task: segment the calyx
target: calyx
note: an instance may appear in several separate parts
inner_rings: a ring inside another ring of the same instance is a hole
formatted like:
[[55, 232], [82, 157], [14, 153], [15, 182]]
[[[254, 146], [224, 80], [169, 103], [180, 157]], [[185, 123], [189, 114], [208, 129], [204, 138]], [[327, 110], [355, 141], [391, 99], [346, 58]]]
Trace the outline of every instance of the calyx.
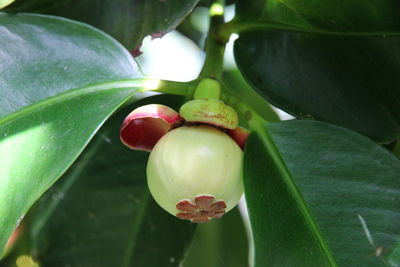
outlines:
[[175, 205], [179, 212], [176, 214], [177, 218], [190, 220], [198, 223], [203, 222], [207, 222], [213, 218], [221, 218], [224, 214], [227, 207], [225, 201], [221, 200], [215, 200], [215, 197], [210, 195], [199, 195], [194, 198], [194, 200], [190, 200], [186, 199], [182, 200]]
[[136, 150], [151, 151], [160, 138], [173, 128], [187, 124], [191, 124], [196, 123], [214, 126], [226, 132], [239, 146], [243, 150], [249, 133], [246, 129], [238, 126], [238, 117], [234, 109], [217, 99], [195, 99], [182, 105], [179, 113], [167, 106], [159, 104], [152, 104], [139, 107], [132, 111], [124, 120], [120, 132], [120, 138], [123, 143], [130, 148]]
[[217, 99], [211, 99], [203, 98], [201, 99], [197, 99], [187, 102], [181, 106], [179, 113], [181, 117], [190, 122], [196, 122], [208, 124], [226, 129], [232, 130], [238, 127], [238, 117], [236, 111], [232, 108], [221, 101]]

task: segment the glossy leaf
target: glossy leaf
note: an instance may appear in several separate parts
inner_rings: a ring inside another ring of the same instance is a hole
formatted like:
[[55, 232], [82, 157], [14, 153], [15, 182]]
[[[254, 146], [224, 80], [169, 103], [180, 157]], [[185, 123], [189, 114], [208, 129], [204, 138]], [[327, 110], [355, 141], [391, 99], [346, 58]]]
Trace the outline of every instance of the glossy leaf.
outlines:
[[339, 37], [310, 35], [295, 33], [271, 32], [253, 32], [241, 35], [235, 46], [235, 54], [240, 70], [254, 88], [274, 105], [300, 118], [311, 117], [343, 126], [360, 132], [371, 137], [380, 142], [388, 142], [400, 137], [400, 79], [398, 74], [400, 70], [400, 38], [357, 37]]
[[294, 27], [306, 29], [310, 31], [319, 30], [353, 32], [358, 32], [399, 31], [400, 23], [400, 2], [395, 0], [356, 0], [346, 1], [332, 0], [323, 4], [318, 0], [258, 0], [238, 0], [236, 11], [240, 20], [273, 22]]
[[119, 128], [124, 118], [132, 109], [128, 108], [120, 111], [117, 116], [113, 116], [102, 128], [84, 152], [58, 183], [49, 190], [40, 200], [33, 210], [30, 229], [34, 254], [39, 260], [40, 266], [59, 266], [64, 265], [83, 266], [179, 266], [194, 233], [195, 225], [178, 219], [161, 209], [152, 198], [147, 186], [146, 175], [146, 164], [149, 153], [130, 150], [123, 145], [119, 138]]
[[[398, 73], [400, 69], [399, 61], [400, 9], [400, 2], [392, 0], [372, 0], [330, 1], [322, 5], [320, 1], [274, 0], [269, 1], [259, 0], [239, 1], [237, 7], [238, 15], [236, 22], [241, 34], [235, 46], [235, 55], [240, 69], [248, 82], [273, 104], [298, 117], [308, 116], [355, 130], [371, 137], [380, 142], [388, 142], [400, 138], [400, 113], [398, 108], [400, 96]], [[300, 31], [305, 34], [277, 31], [272, 30]], [[256, 28], [261, 31], [253, 32]]]
[[130, 55], [118, 42], [101, 32], [85, 24], [64, 19], [38, 15], [9, 15], [0, 12], [0, 43], [1, 47], [0, 58], [0, 111], [0, 117], [7, 115], [33, 103], [69, 90], [95, 84], [117, 80], [136, 78], [142, 77], [136, 64]]
[[115, 1], [103, 0], [56, 0], [16, 0], [14, 4], [10, 5], [6, 10], [8, 12], [38, 12], [65, 17], [84, 22], [92, 25], [112, 35], [128, 48], [132, 49], [137, 47], [145, 36], [151, 34], [155, 37], [160, 37], [172, 30], [188, 15], [199, 0], [148, 0], [144, 1], [138, 0], [119, 0]]
[[249, 212], [251, 226], [253, 235], [254, 251], [253, 263], [255, 267], [268, 266], [307, 266], [312, 263], [315, 266], [330, 266], [331, 258], [330, 252], [324, 249], [324, 245], [318, 242], [316, 230], [309, 226], [300, 209], [294, 196], [290, 189], [283, 179], [282, 174], [274, 162], [272, 157], [266, 152], [265, 144], [255, 135], [251, 135], [247, 142], [246, 149], [244, 170], [245, 172], [245, 181], [244, 179], [246, 200]]
[[186, 258], [183, 263], [183, 267], [241, 267], [248, 266], [249, 259], [248, 258], [249, 245], [244, 224], [238, 209], [236, 208], [226, 214], [220, 220], [212, 220], [209, 222], [198, 226], [196, 234]]
[[400, 209], [398, 204], [400, 200], [400, 163], [399, 159], [367, 138], [343, 128], [316, 121], [290, 121], [257, 126], [256, 134], [252, 135], [248, 142], [245, 155], [245, 190], [253, 233], [255, 248], [255, 266], [337, 266], [398, 266], [400, 262], [397, 251], [400, 240], [400, 229], [398, 223], [400, 219]]
[[0, 252], [4, 247], [6, 241], [18, 223], [37, 198], [62, 175], [80, 153], [103, 122], [127, 99], [143, 84], [142, 80], [117, 81], [105, 83], [105, 81], [136, 78], [141, 77], [137, 66], [126, 50], [112, 39], [100, 32], [86, 25], [63, 19], [36, 15], [12, 15], [0, 14], [0, 42], [2, 49], [0, 53], [0, 68], [2, 74], [0, 80], [0, 107], [2, 117], [0, 123]]

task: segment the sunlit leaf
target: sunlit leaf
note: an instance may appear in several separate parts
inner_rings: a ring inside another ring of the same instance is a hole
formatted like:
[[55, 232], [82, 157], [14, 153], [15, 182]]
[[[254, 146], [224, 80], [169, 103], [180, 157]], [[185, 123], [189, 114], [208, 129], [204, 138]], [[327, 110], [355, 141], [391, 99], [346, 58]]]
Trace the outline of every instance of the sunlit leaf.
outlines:
[[137, 78], [141, 77], [137, 66], [127, 51], [111, 38], [87, 25], [53, 17], [34, 15], [12, 15], [0, 14], [0, 42], [2, 49], [0, 53], [0, 109], [2, 117], [0, 121], [0, 249], [1, 251], [12, 232], [29, 208], [41, 194], [59, 178], [77, 157], [100, 126], [113, 112], [139, 88], [143, 86], [143, 80], [104, 82], [116, 80]]

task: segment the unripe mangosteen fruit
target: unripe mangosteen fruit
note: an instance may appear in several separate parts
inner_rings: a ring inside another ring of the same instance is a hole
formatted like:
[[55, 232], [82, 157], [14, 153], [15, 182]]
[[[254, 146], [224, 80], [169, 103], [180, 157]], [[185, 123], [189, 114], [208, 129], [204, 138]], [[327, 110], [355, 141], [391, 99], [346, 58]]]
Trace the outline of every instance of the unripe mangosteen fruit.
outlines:
[[195, 222], [206, 222], [213, 218], [219, 218], [225, 213], [237, 205], [243, 193], [242, 170], [242, 164], [243, 152], [236, 142], [224, 132], [212, 126], [204, 125], [184, 126], [171, 130], [158, 141], [151, 152], [147, 166], [147, 176], [150, 192], [158, 204], [172, 215]]

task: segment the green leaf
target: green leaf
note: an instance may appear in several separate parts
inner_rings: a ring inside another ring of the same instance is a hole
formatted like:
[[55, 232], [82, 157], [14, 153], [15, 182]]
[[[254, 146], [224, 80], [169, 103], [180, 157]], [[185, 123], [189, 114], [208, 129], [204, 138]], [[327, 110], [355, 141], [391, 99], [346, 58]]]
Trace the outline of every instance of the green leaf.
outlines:
[[400, 163], [399, 159], [367, 138], [343, 128], [316, 121], [291, 121], [255, 126], [257, 132], [251, 136], [247, 144], [245, 155], [245, 190], [253, 233], [255, 248], [255, 266], [337, 266], [398, 266], [400, 262], [396, 248], [400, 243], [400, 229], [398, 223], [400, 219], [399, 203], [400, 199]]
[[[122, 110], [105, 124], [84, 152], [68, 171], [40, 200], [32, 211], [30, 234], [32, 239], [33, 251], [41, 266], [58, 266], [62, 265], [83, 266], [179, 266], [194, 233], [195, 225], [185, 221], [181, 221], [160, 208], [152, 198], [148, 189], [146, 179], [146, 164], [148, 156], [147, 152], [132, 151], [123, 145], [119, 138], [119, 131], [122, 121], [132, 108]], [[152, 99], [152, 103], [159, 103], [160, 98]]]
[[388, 142], [400, 138], [400, 79], [398, 74], [400, 70], [400, 38], [356, 37], [339, 37], [277, 32], [254, 32], [242, 34], [235, 44], [235, 56], [239, 67], [245, 77], [254, 88], [274, 105], [300, 118], [309, 117], [343, 126], [369, 136], [380, 142]]
[[220, 220], [213, 220], [207, 223], [198, 225], [196, 234], [189, 251], [187, 257], [183, 263], [183, 267], [239, 267], [248, 266], [248, 241], [244, 224], [238, 209], [236, 208], [229, 212]]
[[[400, 88], [400, 80], [397, 74], [400, 70], [399, 36], [400, 32], [400, 2], [392, 0], [371, 0], [331, 1], [322, 5], [319, 1], [291, 0], [251, 1], [239, 1], [237, 8], [238, 16], [230, 27], [239, 31], [240, 37], [235, 44], [235, 58], [245, 78], [254, 88], [274, 105], [297, 117], [309, 117], [343, 126], [369, 136], [380, 142], [390, 142], [400, 137]], [[293, 33], [293, 31], [310, 33], [309, 34]], [[274, 31], [282, 30], [291, 32]]]
[[2, 49], [0, 53], [0, 109], [1, 113], [0, 126], [0, 255], [8, 238], [20, 220], [39, 196], [61, 176], [77, 157], [103, 122], [125, 101], [139, 88], [143, 86], [143, 80], [133, 80], [109, 82], [104, 81], [136, 78], [141, 77], [137, 66], [125, 49], [112, 39], [97, 30], [83, 24], [59, 18], [27, 14], [13, 15], [0, 14], [0, 42]]
[[130, 49], [135, 48], [140, 45], [143, 38], [147, 35], [152, 34], [159, 37], [175, 28], [190, 13], [199, 0], [148, 0], [144, 1], [140, 0], [117, 0], [112, 1], [106, 0], [69, 0], [65, 1], [45, 0], [17, 0], [5, 10], [8, 12], [38, 12], [65, 17], [84, 22], [92, 25], [108, 33], [113, 36]]
[[138, 78], [143, 77], [136, 63], [129, 54], [118, 42], [96, 29], [81, 23], [54, 17], [29, 14], [8, 15], [0, 12], [0, 43], [1, 47], [0, 58], [0, 109], [0, 117], [7, 115], [33, 103], [68, 90], [115, 80]]
[[236, 9], [238, 16], [240, 20], [264, 22], [272, 22], [307, 30], [312, 31], [324, 30], [329, 31], [359, 32], [384, 31], [399, 31], [400, 23], [400, 2], [395, 0], [350, 0], [345, 2], [337, 0], [322, 3], [318, 0], [239, 0]]
[[[240, 32], [240, 37], [235, 46], [235, 56], [240, 70], [251, 85], [274, 105], [297, 117], [309, 117], [343, 126], [369, 136], [380, 142], [390, 142], [400, 137], [400, 92], [399, 88], [400, 80], [397, 74], [400, 70], [399, 57], [400, 2], [392, 0], [371, 0], [331, 1], [322, 5], [320, 1], [274, 0], [268, 1], [254, 0], [252, 1], [239, 1], [237, 6], [238, 16], [230, 27]], [[292, 33], [294, 32], [310, 33], [308, 34]]]

